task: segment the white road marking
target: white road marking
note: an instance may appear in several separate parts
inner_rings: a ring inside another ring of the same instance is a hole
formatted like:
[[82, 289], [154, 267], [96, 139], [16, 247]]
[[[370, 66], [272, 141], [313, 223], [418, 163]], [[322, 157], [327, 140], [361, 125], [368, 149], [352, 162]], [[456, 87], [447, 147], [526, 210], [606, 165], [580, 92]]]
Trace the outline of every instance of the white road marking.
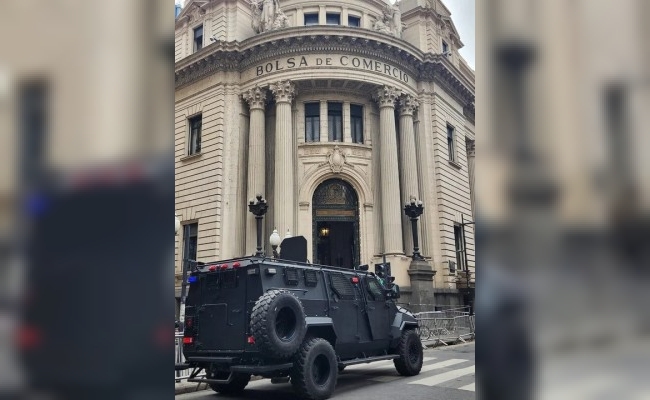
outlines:
[[431, 377], [426, 378], [410, 382], [408, 384], [416, 384], [430, 386], [434, 386], [463, 376], [475, 373], [475, 367], [473, 364], [472, 366], [460, 369], [448, 371], [443, 373], [437, 374]]
[[460, 390], [470, 391], [475, 392], [475, 382], [468, 385], [458, 388]]
[[468, 361], [469, 360], [459, 359], [450, 359], [444, 361], [428, 365], [422, 367], [420, 373], [427, 372], [435, 369], [447, 367], [458, 364]]

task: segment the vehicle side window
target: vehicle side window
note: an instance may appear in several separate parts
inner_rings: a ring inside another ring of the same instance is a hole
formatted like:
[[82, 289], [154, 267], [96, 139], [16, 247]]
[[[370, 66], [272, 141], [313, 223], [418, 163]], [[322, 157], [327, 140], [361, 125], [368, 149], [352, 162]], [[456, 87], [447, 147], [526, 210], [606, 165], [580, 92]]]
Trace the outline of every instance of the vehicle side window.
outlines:
[[368, 277], [366, 281], [368, 290], [369, 300], [378, 301], [385, 301], [385, 296], [382, 288], [378, 281], [373, 277]]
[[349, 276], [341, 273], [331, 273], [330, 276], [331, 287], [334, 292], [340, 299], [345, 300], [355, 300], [355, 291], [354, 287], [350, 281]]

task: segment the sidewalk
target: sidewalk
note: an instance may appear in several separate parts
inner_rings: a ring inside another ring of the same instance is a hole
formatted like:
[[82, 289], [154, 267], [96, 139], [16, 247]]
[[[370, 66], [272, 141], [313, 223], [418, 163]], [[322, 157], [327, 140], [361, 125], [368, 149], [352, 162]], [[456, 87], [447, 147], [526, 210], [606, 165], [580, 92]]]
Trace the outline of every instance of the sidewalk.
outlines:
[[449, 347], [457, 345], [460, 345], [472, 342], [476, 341], [475, 340], [475, 338], [465, 338], [464, 341], [454, 340], [450, 340], [447, 345], [445, 345], [441, 343], [436, 339], [432, 339], [422, 340], [422, 344], [424, 348], [430, 349], [440, 347]]
[[179, 383], [175, 383], [175, 395], [178, 395], [186, 393], [193, 392], [198, 390], [200, 391], [205, 390], [210, 388], [207, 385], [202, 383], [201, 384], [190, 382], [182, 381]]
[[179, 382], [181, 383], [175, 383], [175, 395], [177, 395], [192, 392], [199, 390], [205, 390], [209, 388], [206, 384], [201, 383], [201, 384], [183, 381]]

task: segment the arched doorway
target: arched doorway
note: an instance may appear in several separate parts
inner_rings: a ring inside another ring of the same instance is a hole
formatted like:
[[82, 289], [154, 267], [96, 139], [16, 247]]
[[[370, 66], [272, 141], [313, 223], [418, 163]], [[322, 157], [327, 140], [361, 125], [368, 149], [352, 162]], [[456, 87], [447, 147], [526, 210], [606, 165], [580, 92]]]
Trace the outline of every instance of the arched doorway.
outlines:
[[340, 179], [330, 179], [318, 185], [313, 196], [313, 213], [312, 226], [314, 263], [351, 268], [359, 264], [360, 256], [358, 196], [355, 190], [346, 182]]

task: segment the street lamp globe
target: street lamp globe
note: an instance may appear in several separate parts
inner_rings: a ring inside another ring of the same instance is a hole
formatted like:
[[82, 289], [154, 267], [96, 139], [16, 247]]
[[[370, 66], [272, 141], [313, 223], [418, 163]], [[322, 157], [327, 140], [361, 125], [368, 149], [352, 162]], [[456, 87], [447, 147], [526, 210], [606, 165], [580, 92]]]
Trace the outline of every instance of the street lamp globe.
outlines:
[[281, 238], [277, 230], [278, 229], [274, 229], [269, 239], [270, 244], [275, 247], [279, 246], [281, 242]]
[[278, 257], [277, 249], [281, 242], [281, 238], [277, 230], [278, 229], [274, 229], [269, 239], [273, 252], [274, 259], [275, 258], [279, 258]]
[[181, 224], [180, 221], [176, 215], [175, 218], [175, 235], [177, 235], [180, 229]]

